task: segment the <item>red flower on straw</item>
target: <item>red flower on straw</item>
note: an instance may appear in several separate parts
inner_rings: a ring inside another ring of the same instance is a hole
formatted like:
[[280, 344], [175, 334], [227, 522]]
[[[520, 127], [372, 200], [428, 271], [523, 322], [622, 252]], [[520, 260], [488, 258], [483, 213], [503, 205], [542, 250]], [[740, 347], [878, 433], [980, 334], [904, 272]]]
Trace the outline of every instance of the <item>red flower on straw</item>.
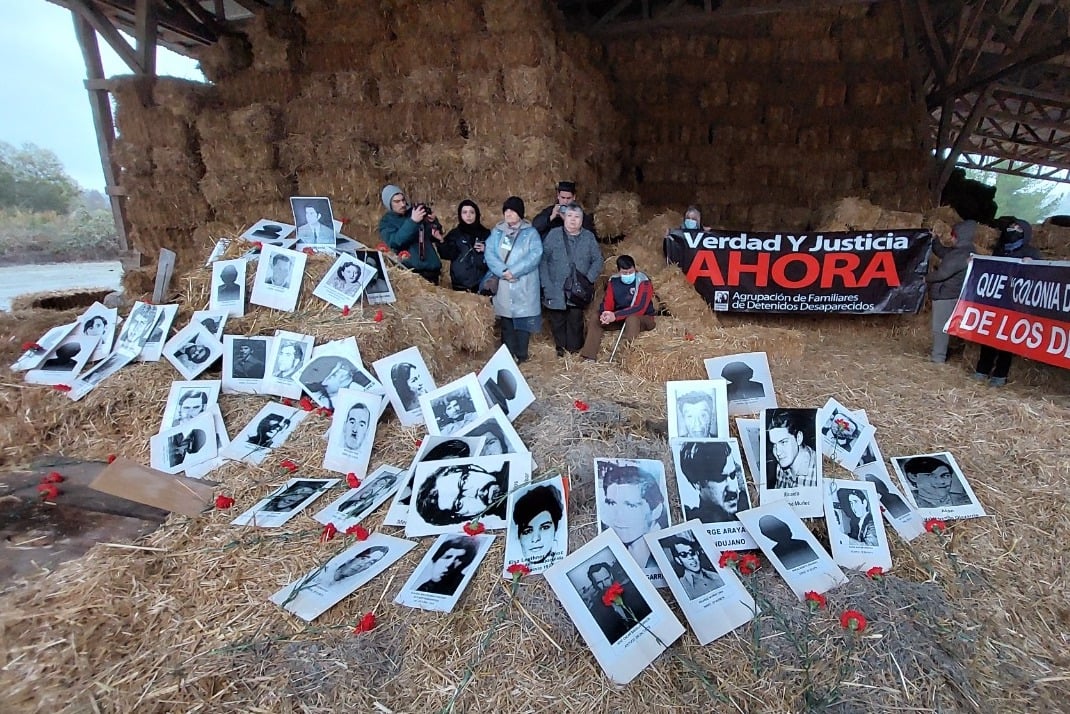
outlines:
[[694, 335], [688, 332], [684, 336], [685, 340], [689, 341], [693, 341], [695, 339]]
[[45, 484], [56, 483], [62, 483], [65, 479], [62, 475], [55, 471], [50, 472], [50, 473], [43, 477], [41, 483]]
[[587, 403], [580, 400], [574, 400], [574, 408], [579, 411], [584, 412], [588, 411], [589, 407]]
[[884, 573], [883, 569], [879, 566], [875, 566], [866, 571], [866, 576], [874, 580], [879, 580], [883, 578]]
[[321, 407], [316, 410], [316, 413], [320, 416], [329, 417], [333, 416], [333, 410], [329, 408], [325, 407]]
[[384, 314], [382, 309], [378, 309], [373, 318], [374, 322], [382, 322], [384, 319]]
[[328, 523], [322, 529], [319, 540], [321, 543], [325, 543], [333, 539], [339, 531], [333, 523]]
[[351, 220], [349, 218], [337, 217], [336, 219], [341, 223], [344, 225], [348, 224]]
[[298, 466], [293, 460], [286, 459], [280, 462], [280, 467], [286, 470], [291, 473], [297, 472]]
[[756, 555], [748, 553], [742, 556], [738, 563], [738, 569], [741, 575], [750, 575], [760, 568], [760, 560]]
[[292, 399], [288, 398], [283, 398], [281, 401], [284, 406], [292, 407], [294, 405], [294, 401]]
[[252, 244], [255, 249], [258, 250], [262, 250], [263, 246], [263, 242], [257, 241]]
[[22, 351], [40, 351], [44, 348], [39, 344], [35, 342], [24, 342], [21, 347], [22, 347]]
[[924, 523], [925, 530], [931, 533], [942, 534], [947, 531], [947, 526], [946, 522], [940, 519], [931, 518], [933, 519], [927, 519]]
[[64, 384], [57, 384], [53, 385], [53, 389], [62, 393], [69, 393], [72, 389], [70, 385]]
[[602, 602], [607, 607], [611, 607], [616, 602], [622, 598], [624, 592], [624, 588], [620, 583], [615, 581], [605, 591], [602, 596]]
[[804, 594], [804, 600], [809, 607], [811, 612], [815, 612], [820, 609], [824, 608], [826, 605], [826, 598], [821, 594], [814, 591], [809, 591]]
[[357, 541], [365, 541], [370, 535], [369, 531], [363, 526], [359, 524], [351, 525], [345, 530], [345, 534], [355, 536]]
[[511, 575], [514, 582], [519, 581], [522, 577], [530, 574], [531, 570], [528, 566], [522, 563], [514, 563], [507, 568], [507, 573]]
[[417, 449], [422, 445], [422, 438], [421, 438], [414, 440], [414, 444]]
[[357, 488], [361, 485], [361, 481], [354, 472], [349, 472], [346, 476], [346, 482], [349, 488], [353, 489]]
[[358, 634], [371, 631], [376, 625], [376, 618], [372, 612], [368, 612], [362, 617], [353, 631], [353, 634]]
[[381, 242], [376, 246], [376, 250], [380, 252], [391, 252], [389, 247], [385, 242]]
[[306, 255], [311, 256], [315, 254], [315, 252], [312, 248], [308, 247], [305, 247], [302, 252], [304, 252]]
[[343, 306], [341, 313], [345, 317], [349, 316], [350, 312], [350, 308], [347, 304], [347, 306]]
[[49, 483], [41, 483], [37, 487], [40, 497], [47, 500], [53, 500], [61, 494], [60, 489], [55, 484]]
[[479, 521], [472, 521], [464, 524], [463, 529], [466, 534], [470, 536], [479, 535], [485, 531], [485, 527], [483, 523]]
[[116, 454], [112, 453], [107, 456], [107, 463], [110, 464], [114, 463], [117, 457]]
[[316, 407], [316, 405], [307, 395], [303, 395], [299, 401], [299, 405], [304, 411], [309, 412], [313, 411]]
[[411, 253], [407, 250], [403, 250], [398, 253], [398, 258], [403, 261], [407, 260], [411, 257]]
[[741, 557], [736, 551], [723, 551], [719, 559], [718, 564], [722, 569], [738, 562]]
[[867, 620], [863, 614], [856, 610], [846, 610], [841, 614], [840, 621], [841, 626], [845, 629], [857, 632], [861, 632], [867, 627]]
[[227, 495], [220, 494], [215, 497], [215, 507], [222, 510], [229, 509], [235, 504], [235, 500]]

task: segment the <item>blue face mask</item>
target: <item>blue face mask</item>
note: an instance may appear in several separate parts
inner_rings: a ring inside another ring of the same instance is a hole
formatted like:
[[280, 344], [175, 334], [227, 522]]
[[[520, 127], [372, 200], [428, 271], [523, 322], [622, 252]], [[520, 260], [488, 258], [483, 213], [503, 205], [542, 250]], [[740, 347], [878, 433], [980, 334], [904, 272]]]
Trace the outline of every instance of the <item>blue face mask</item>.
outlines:
[[695, 230], [699, 228], [699, 224], [697, 220], [690, 218], [686, 218], [683, 223], [684, 228], [690, 230]]
[[622, 274], [620, 277], [621, 281], [626, 285], [632, 285], [635, 281], [636, 275], [634, 272], [629, 274]]

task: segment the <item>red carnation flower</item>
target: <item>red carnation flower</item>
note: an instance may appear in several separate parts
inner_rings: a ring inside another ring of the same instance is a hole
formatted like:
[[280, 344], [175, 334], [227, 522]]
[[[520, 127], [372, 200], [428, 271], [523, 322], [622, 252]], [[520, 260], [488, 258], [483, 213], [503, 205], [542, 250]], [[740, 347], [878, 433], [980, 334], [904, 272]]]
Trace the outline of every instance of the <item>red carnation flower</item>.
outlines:
[[299, 405], [304, 411], [309, 412], [313, 411], [316, 407], [316, 405], [307, 395], [303, 395], [299, 401]]
[[107, 463], [110, 464], [114, 463], [117, 457], [116, 454], [112, 453], [114, 454], [109, 454], [107, 457]]
[[517, 581], [524, 576], [529, 575], [531, 571], [530, 567], [522, 563], [514, 563], [507, 568], [507, 572], [511, 575], [514, 581]]
[[391, 251], [389, 247], [385, 242], [380, 242], [376, 247], [376, 251], [387, 253]]
[[357, 625], [353, 630], [353, 634], [358, 634], [371, 631], [376, 625], [376, 618], [372, 612], [368, 612], [362, 617]]
[[302, 253], [303, 251], [306, 255], [311, 256], [315, 254], [315, 252], [312, 248], [308, 247], [304, 247]]
[[42, 351], [43, 347], [39, 344], [35, 342], [24, 342], [22, 345], [22, 351]]
[[924, 523], [925, 530], [931, 533], [942, 534], [947, 531], [947, 526], [946, 522], [940, 519], [931, 518], [933, 519], [927, 519]]
[[289, 459], [286, 459], [280, 462], [280, 467], [286, 470], [291, 473], [295, 473], [299, 466], [293, 461]]
[[760, 559], [754, 554], [749, 553], [742, 556], [738, 564], [739, 573], [746, 576], [753, 574], [756, 570], [760, 568]]
[[589, 406], [586, 402], [579, 400], [574, 400], [574, 406], [578, 411], [585, 412], [589, 410]]
[[883, 578], [884, 573], [883, 569], [879, 566], [875, 566], [866, 571], [866, 575], [870, 578], [874, 580], [879, 580]]
[[349, 218], [339, 217], [335, 219], [337, 220], [344, 225], [348, 224], [351, 220]]
[[235, 500], [227, 495], [220, 494], [215, 497], [215, 507], [222, 510], [229, 509], [235, 504]]
[[370, 535], [369, 531], [363, 526], [359, 524], [351, 525], [345, 530], [345, 534], [355, 536], [357, 541], [365, 541]]
[[333, 410], [329, 408], [325, 407], [321, 407], [316, 410], [316, 413], [320, 416], [329, 417], [333, 417]]
[[263, 243], [259, 241], [252, 243], [254, 249], [258, 250], [262, 250], [263, 247]]
[[384, 314], [382, 309], [378, 309], [373, 318], [374, 322], [382, 322], [384, 319]]
[[55, 500], [61, 493], [60, 489], [55, 484], [49, 483], [42, 483], [37, 486], [40, 497], [47, 500]]
[[470, 536], [479, 535], [485, 531], [485, 527], [483, 523], [479, 521], [472, 521], [464, 524], [463, 529], [466, 534]]
[[403, 261], [407, 260], [411, 257], [411, 253], [407, 250], [403, 250], [398, 253], [398, 258]]
[[357, 488], [361, 485], [361, 481], [354, 472], [349, 472], [346, 476], [346, 482], [349, 488], [353, 489]]
[[736, 551], [723, 551], [720, 557], [718, 563], [722, 569], [738, 562], [741, 556]]
[[684, 336], [685, 340], [689, 341], [693, 341], [695, 339], [694, 335], [688, 332]]
[[347, 304], [347, 306], [343, 306], [342, 311], [341, 310], [343, 316], [346, 317], [350, 315], [350, 308]]
[[867, 627], [867, 621], [864, 615], [860, 612], [856, 610], [846, 610], [841, 614], [840, 621], [841, 626], [845, 629], [857, 632], [861, 632]]
[[809, 591], [804, 594], [804, 600], [808, 605], [811, 612], [815, 612], [820, 609], [824, 608], [826, 605], [826, 598], [821, 594], [814, 591]]
[[53, 385], [53, 389], [60, 392], [65, 393], [69, 393], [72, 389], [70, 385], [64, 384], [57, 384]]
[[602, 602], [607, 607], [611, 607], [618, 599], [622, 599], [624, 588], [620, 583], [615, 581], [605, 591], [602, 596]]
[[62, 483], [65, 479], [62, 475], [55, 471], [50, 472], [50, 473], [43, 477], [41, 483], [45, 484], [56, 483]]
[[325, 543], [333, 539], [339, 531], [333, 523], [328, 523], [323, 528], [320, 535], [320, 542]]
[[414, 440], [414, 446], [418, 449], [422, 444], [422, 438], [421, 438]]
[[292, 399], [288, 398], [283, 398], [281, 401], [283, 405], [288, 407], [292, 407], [294, 403]]

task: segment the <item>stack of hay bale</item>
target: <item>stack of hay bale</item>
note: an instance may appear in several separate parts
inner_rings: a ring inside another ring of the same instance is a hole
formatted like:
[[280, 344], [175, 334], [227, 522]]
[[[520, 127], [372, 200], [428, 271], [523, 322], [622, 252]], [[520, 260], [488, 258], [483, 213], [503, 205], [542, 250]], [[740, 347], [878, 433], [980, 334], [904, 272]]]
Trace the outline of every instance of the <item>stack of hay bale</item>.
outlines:
[[630, 160], [644, 203], [682, 208], [692, 200], [703, 206], [705, 222], [729, 229], [805, 229], [810, 211], [822, 203], [847, 195], [858, 195], [893, 208], [915, 208], [925, 204], [928, 163], [921, 108], [912, 98], [900, 20], [894, 3], [825, 11], [783, 12], [746, 17], [729, 17], [703, 28], [703, 34], [668, 32], [613, 37], [606, 41], [618, 92], [617, 106], [629, 108], [630, 132], [636, 143]]

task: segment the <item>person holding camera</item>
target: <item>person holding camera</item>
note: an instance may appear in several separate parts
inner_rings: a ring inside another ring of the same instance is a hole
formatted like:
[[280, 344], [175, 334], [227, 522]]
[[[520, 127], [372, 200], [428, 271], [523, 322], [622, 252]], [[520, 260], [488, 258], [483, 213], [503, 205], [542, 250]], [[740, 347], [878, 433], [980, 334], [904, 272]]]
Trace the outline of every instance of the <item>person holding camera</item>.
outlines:
[[450, 261], [450, 275], [452, 290], [459, 291], [478, 292], [480, 282], [488, 270], [484, 255], [486, 239], [491, 231], [482, 224], [480, 210], [476, 202], [466, 199], [457, 206], [458, 225], [448, 233], [439, 249], [440, 257]]
[[584, 342], [584, 313], [589, 303], [581, 304], [582, 300], [576, 296], [566, 294], [566, 281], [573, 277], [574, 271], [587, 279], [592, 286], [602, 271], [603, 257], [595, 236], [583, 226], [584, 210], [573, 201], [565, 207], [562, 227], [552, 229], [543, 239], [543, 253], [539, 270], [544, 305], [553, 336], [558, 357], [564, 356], [565, 351], [574, 353], [580, 350]]
[[442, 227], [429, 205], [419, 203], [410, 207], [403, 190], [394, 185], [386, 185], [381, 192], [381, 198], [386, 211], [380, 220], [378, 229], [382, 241], [399, 255], [402, 264], [432, 283], [438, 285], [441, 270], [441, 260], [434, 244], [443, 242]]
[[[544, 208], [532, 221], [532, 225], [544, 240], [551, 229], [563, 227], [565, 211], [568, 205], [576, 202], [576, 184], [572, 181], [559, 181], [557, 185], [556, 198], [556, 203]], [[595, 229], [593, 213], [584, 213], [582, 221], [582, 227], [587, 230], [597, 238], [597, 233]]]

